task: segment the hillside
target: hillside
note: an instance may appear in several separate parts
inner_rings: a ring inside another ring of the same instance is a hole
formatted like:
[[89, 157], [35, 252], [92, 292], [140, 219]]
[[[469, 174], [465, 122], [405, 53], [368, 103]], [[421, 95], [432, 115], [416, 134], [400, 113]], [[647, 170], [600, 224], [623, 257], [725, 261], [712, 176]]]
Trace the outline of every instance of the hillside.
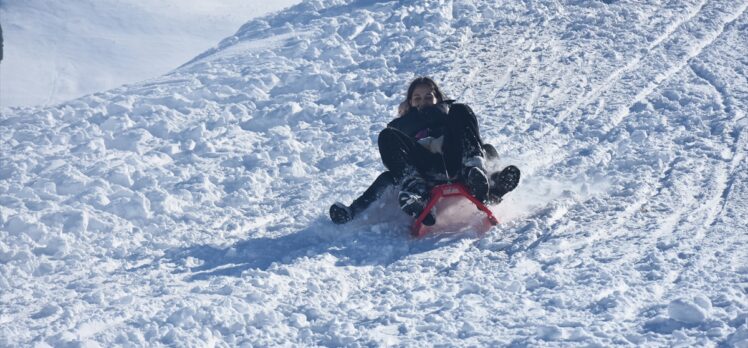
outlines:
[[[748, 346], [748, 217], [747, 104], [748, 1], [599, 1], [561, 0], [548, 2], [308, 0], [285, 11], [248, 22], [237, 33], [167, 75], [48, 107], [2, 109], [0, 128], [0, 345], [79, 346], [315, 346], [615, 346]], [[512, 163], [524, 170], [521, 185], [493, 210], [502, 223], [485, 233], [444, 233], [417, 240], [408, 236], [409, 221], [387, 194], [362, 217], [340, 227], [329, 222], [327, 207], [335, 201], [351, 202], [383, 169], [376, 147], [376, 135], [393, 116], [411, 78], [423, 75], [434, 77], [451, 97], [471, 105], [478, 115], [484, 140], [496, 145], [501, 157], [493, 169]]]

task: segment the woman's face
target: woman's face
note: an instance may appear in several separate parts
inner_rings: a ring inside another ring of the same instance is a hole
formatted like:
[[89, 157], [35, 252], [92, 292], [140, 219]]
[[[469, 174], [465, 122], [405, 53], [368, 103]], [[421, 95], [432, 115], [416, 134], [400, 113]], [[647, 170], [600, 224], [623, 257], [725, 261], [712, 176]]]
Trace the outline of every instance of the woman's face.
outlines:
[[418, 85], [413, 91], [410, 101], [410, 107], [421, 108], [427, 106], [434, 105], [437, 103], [437, 99], [432, 88], [427, 85]]

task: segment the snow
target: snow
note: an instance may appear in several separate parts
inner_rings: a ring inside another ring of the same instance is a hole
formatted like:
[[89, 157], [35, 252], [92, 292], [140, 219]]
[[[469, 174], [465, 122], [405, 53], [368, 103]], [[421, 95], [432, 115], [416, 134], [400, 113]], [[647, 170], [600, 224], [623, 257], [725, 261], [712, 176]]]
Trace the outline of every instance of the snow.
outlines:
[[[615, 346], [748, 346], [748, 201], [746, 39], [748, 1], [555, 1], [551, 2], [307, 0], [286, 10], [248, 21], [232, 36], [165, 75], [48, 106], [3, 108], [0, 124], [0, 346], [315, 346]], [[351, 202], [383, 169], [375, 144], [378, 131], [394, 116], [410, 79], [429, 74], [453, 97], [471, 105], [479, 117], [484, 141], [495, 145], [501, 158], [490, 165], [494, 170], [513, 163], [524, 172], [520, 186], [492, 209], [501, 223], [484, 233], [447, 231], [415, 240], [408, 235], [410, 219], [398, 210], [391, 190], [355, 221], [340, 226], [330, 223], [326, 210], [334, 201]]]
[[52, 105], [88, 94], [116, 87], [126, 83], [134, 83], [166, 73], [235, 32], [238, 27], [249, 19], [297, 4], [300, 0], [263, 1], [229, 0], [212, 1], [138, 0], [121, 1], [111, 0], [79, 0], [72, 4], [39, 0], [0, 2], [4, 44], [4, 57], [0, 69], [0, 106]]

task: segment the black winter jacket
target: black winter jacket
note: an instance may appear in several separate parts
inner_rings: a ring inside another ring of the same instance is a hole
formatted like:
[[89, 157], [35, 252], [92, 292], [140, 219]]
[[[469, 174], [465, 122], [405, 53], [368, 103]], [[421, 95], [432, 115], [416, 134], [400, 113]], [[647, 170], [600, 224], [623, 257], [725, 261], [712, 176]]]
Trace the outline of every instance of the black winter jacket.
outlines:
[[444, 134], [444, 128], [449, 110], [450, 106], [454, 101], [450, 100], [439, 103], [435, 105], [419, 109], [413, 108], [406, 114], [389, 122], [387, 126], [398, 130], [414, 138], [419, 139], [427, 136], [438, 138]]

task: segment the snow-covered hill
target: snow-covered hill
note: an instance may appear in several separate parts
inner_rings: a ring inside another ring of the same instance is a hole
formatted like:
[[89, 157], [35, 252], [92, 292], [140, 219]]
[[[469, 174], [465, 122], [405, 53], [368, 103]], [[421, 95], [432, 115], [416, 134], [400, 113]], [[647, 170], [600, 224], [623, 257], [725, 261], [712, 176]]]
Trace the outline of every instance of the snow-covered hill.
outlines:
[[[748, 175], [746, 122], [748, 50], [748, 0], [622, 1], [562, 0], [549, 2], [309, 0], [278, 14], [246, 23], [235, 35], [166, 76], [49, 107], [3, 109], [0, 124], [0, 346], [36, 345], [321, 346], [439, 345], [450, 346], [748, 346]], [[502, 159], [494, 167], [514, 163], [523, 170], [523, 183], [500, 204], [491, 207], [502, 223], [486, 233], [444, 233], [417, 240], [408, 237], [409, 219], [396, 208], [390, 193], [359, 219], [341, 227], [330, 223], [325, 210], [335, 200], [350, 202], [383, 170], [374, 141], [379, 130], [392, 118], [410, 80], [419, 74], [435, 77], [450, 96], [472, 105], [479, 116], [484, 140], [497, 146]]]
[[1, 0], [0, 5], [0, 22], [3, 28], [4, 57], [0, 66], [0, 107], [17, 106], [51, 105], [92, 93], [139, 81], [169, 72], [197, 54], [215, 45], [220, 39], [235, 32], [237, 28], [251, 18], [297, 4], [301, 0], [216, 0], [212, 1], [192, 0], [79, 0], [73, 1], [23, 0]]

